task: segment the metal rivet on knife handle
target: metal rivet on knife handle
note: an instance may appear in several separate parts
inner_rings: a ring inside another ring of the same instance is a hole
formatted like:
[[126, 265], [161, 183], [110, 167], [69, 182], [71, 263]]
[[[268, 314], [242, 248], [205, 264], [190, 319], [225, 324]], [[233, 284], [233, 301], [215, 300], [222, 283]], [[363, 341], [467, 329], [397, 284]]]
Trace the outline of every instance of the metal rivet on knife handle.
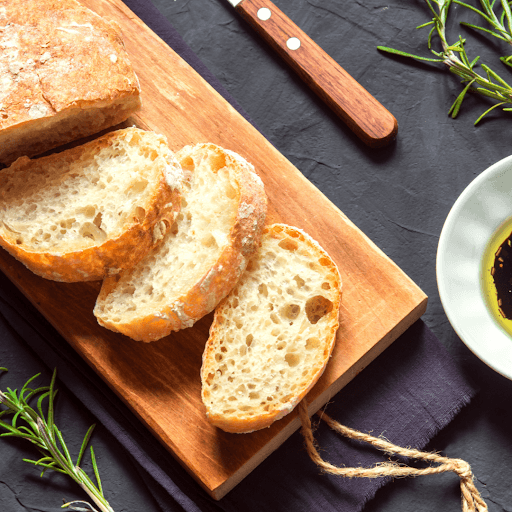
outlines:
[[[298, 73], [307, 84], [348, 126], [361, 140], [371, 147], [380, 147], [386, 145], [396, 137], [397, 123], [393, 115], [310, 38], [301, 30], [269, 0], [229, 0], [235, 5], [236, 9], [283, 57]], [[266, 12], [267, 19], [259, 18], [258, 12]], [[288, 46], [289, 39], [298, 44]], [[270, 14], [262, 9], [268, 9]]]
[[295, 37], [290, 37], [286, 42], [287, 47], [291, 50], [297, 50], [300, 48], [301, 44], [300, 40], [299, 39]]
[[257, 15], [260, 20], [265, 21], [269, 19], [270, 19], [271, 15], [272, 14], [270, 9], [266, 8], [261, 8], [257, 11]]

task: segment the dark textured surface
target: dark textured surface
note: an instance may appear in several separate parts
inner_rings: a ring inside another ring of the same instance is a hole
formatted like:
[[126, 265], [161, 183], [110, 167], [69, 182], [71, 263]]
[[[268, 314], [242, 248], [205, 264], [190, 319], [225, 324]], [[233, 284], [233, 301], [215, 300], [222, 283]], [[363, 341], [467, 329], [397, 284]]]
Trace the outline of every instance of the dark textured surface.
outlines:
[[[454, 201], [470, 181], [491, 164], [510, 154], [510, 114], [495, 113], [477, 128], [472, 123], [489, 104], [481, 99], [468, 98], [457, 120], [447, 117], [447, 110], [460, 90], [458, 80], [438, 65], [419, 64], [378, 53], [376, 45], [386, 45], [426, 55], [426, 32], [413, 29], [430, 18], [423, 2], [390, 1], [342, 2], [338, 0], [282, 0], [275, 3], [394, 114], [399, 124], [398, 140], [386, 149], [369, 150], [348, 131], [234, 12], [224, 0], [153, 0], [157, 6], [268, 139], [429, 295], [429, 305], [423, 320], [447, 348], [467, 378], [480, 390], [472, 402], [430, 443], [427, 448], [469, 461], [491, 512], [512, 510], [512, 493], [509, 482], [512, 471], [512, 445], [508, 411], [512, 396], [512, 383], [486, 367], [460, 341], [447, 320], [438, 297], [435, 272], [436, 249], [442, 225]], [[12, 512], [31, 510], [56, 511], [55, 495], [83, 500], [83, 495], [56, 474], [44, 476], [52, 485], [20, 465], [22, 456], [34, 456], [21, 442], [2, 442], [0, 448], [0, 511]], [[163, 511], [156, 503], [167, 498], [138, 468], [107, 432], [99, 428], [95, 436], [94, 445], [107, 494], [114, 497], [115, 511]], [[458, 480], [451, 474], [395, 481], [385, 487], [365, 506], [364, 511], [460, 511]], [[38, 358], [21, 342], [4, 351], [0, 342], [0, 364], [11, 369], [0, 384], [19, 386], [26, 378], [42, 370]], [[71, 432], [75, 451], [89, 424], [95, 421], [66, 390], [60, 394], [57, 422], [64, 432]], [[472, 55], [493, 56], [498, 45], [469, 34], [477, 49]], [[3, 305], [2, 330], [10, 332], [9, 304]], [[184, 485], [189, 485], [188, 480], [171, 466], [166, 471]], [[286, 510], [287, 497], [279, 496], [275, 510]], [[206, 498], [197, 503], [200, 510], [215, 506]], [[492, 63], [504, 76], [508, 74], [493, 57]], [[453, 37], [466, 31], [451, 26]], [[9, 283], [2, 281], [3, 290], [10, 295]], [[294, 504], [295, 510], [311, 510], [305, 502], [301, 508]], [[179, 506], [167, 502], [168, 510], [179, 510]], [[247, 509], [241, 498], [239, 510]], [[119, 438], [124, 432], [113, 432]], [[19, 335], [27, 338], [29, 331]], [[328, 434], [320, 432], [321, 440]]]

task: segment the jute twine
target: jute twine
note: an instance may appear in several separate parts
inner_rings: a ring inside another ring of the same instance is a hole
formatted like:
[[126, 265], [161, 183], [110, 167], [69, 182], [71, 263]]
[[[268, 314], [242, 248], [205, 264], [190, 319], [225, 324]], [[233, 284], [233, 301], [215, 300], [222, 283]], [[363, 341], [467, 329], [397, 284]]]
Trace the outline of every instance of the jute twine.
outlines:
[[460, 479], [462, 510], [466, 512], [481, 512], [489, 510], [474, 483], [474, 478], [469, 464], [464, 460], [445, 457], [435, 453], [423, 452], [415, 449], [399, 447], [384, 439], [360, 432], [342, 425], [323, 412], [320, 416], [331, 428], [344, 437], [368, 443], [389, 455], [397, 455], [412, 459], [421, 460], [438, 465], [419, 469], [391, 461], [379, 463], [370, 468], [356, 467], [337, 467], [322, 459], [317, 450], [306, 402], [302, 400], [298, 407], [299, 414], [302, 422], [302, 432], [310, 458], [324, 471], [331, 474], [351, 478], [406, 477], [412, 477], [450, 472], [456, 473]]

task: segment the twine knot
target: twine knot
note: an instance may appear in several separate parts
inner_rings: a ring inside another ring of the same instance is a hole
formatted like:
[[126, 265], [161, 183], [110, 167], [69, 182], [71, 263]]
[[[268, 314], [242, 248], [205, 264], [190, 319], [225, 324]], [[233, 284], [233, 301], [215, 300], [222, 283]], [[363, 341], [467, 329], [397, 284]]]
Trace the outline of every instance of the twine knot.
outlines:
[[452, 463], [446, 463], [446, 467], [447, 471], [451, 471], [455, 473], [465, 482], [473, 482], [474, 478], [470, 465], [465, 461], [461, 459], [452, 459]]
[[334, 430], [345, 437], [370, 444], [389, 455], [397, 455], [411, 459], [423, 460], [429, 463], [439, 465], [419, 469], [407, 466], [394, 461], [379, 463], [369, 468], [358, 467], [354, 468], [335, 466], [321, 458], [316, 446], [306, 401], [302, 400], [298, 407], [298, 410], [302, 425], [302, 433], [305, 440], [306, 448], [309, 456], [325, 473], [352, 478], [403, 477], [410, 476], [414, 477], [423, 475], [453, 472], [459, 476], [460, 480], [462, 508], [463, 512], [485, 512], [489, 510], [474, 483], [474, 477], [469, 464], [461, 459], [454, 459], [442, 456], [436, 453], [423, 452], [415, 449], [400, 447], [382, 438], [377, 437], [354, 430], [342, 425], [324, 413], [320, 417]]

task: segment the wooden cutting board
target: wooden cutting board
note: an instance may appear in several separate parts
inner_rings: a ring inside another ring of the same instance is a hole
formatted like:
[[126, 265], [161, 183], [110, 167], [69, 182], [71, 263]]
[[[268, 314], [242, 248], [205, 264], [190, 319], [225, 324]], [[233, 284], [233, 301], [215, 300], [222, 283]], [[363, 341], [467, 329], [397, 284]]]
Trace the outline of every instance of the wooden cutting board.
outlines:
[[[126, 46], [143, 90], [143, 110], [129, 122], [166, 135], [172, 149], [176, 150], [187, 144], [210, 141], [237, 152], [253, 163], [264, 183], [269, 200], [268, 222], [281, 221], [302, 228], [320, 242], [339, 265], [344, 291], [335, 351], [323, 376], [308, 396], [311, 412], [318, 410], [424, 313], [427, 300], [425, 294], [282, 155], [189, 66], [119, 0], [84, 0], [85, 4], [99, 14], [116, 20], [122, 29]], [[92, 312], [100, 283], [65, 284], [47, 281], [34, 275], [5, 252], [0, 250], [0, 267], [84, 359], [133, 411], [166, 448], [213, 498], [220, 499], [288, 438], [300, 425], [295, 411], [266, 430], [244, 435], [227, 434], [207, 424], [200, 396], [200, 373], [201, 357], [213, 315], [207, 316], [192, 327], [150, 344], [139, 343], [104, 329], [98, 325]]]

